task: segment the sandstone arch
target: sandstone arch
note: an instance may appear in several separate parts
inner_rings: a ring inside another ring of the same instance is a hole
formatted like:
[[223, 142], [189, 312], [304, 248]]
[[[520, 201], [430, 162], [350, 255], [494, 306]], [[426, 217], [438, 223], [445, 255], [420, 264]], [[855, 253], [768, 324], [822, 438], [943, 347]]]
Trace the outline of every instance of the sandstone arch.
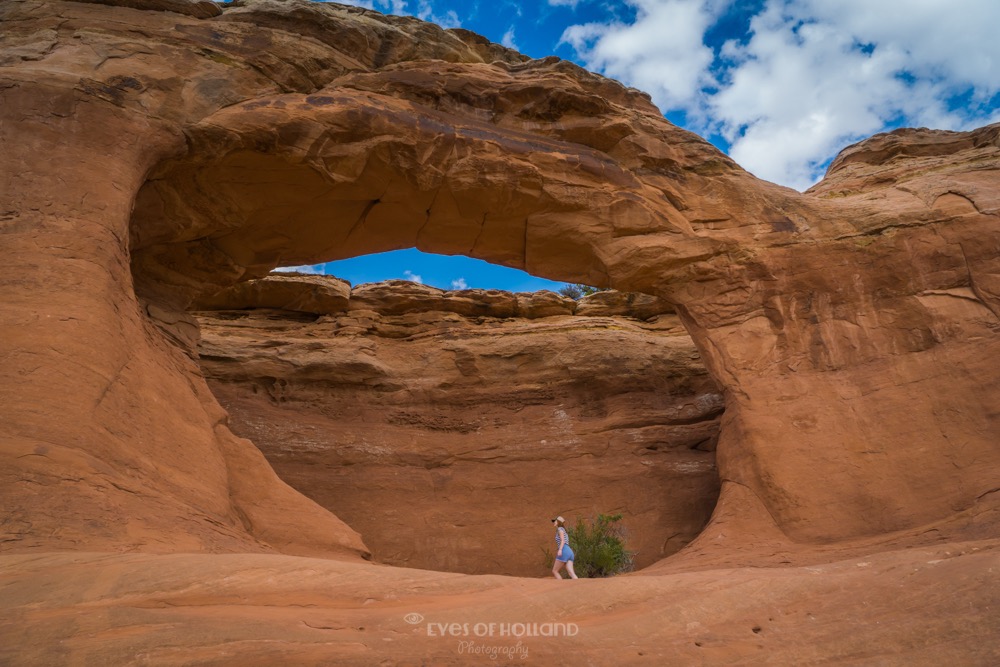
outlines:
[[[624, 262], [615, 238], [626, 238], [629, 226], [649, 226], [663, 198], [599, 151], [563, 140], [529, 136], [472, 120], [453, 127], [455, 114], [425, 119], [414, 104], [381, 95], [285, 95], [229, 107], [188, 130], [188, 153], [157, 166], [138, 195], [131, 222], [132, 267], [138, 293], [173, 340], [191, 346], [195, 337], [195, 323], [181, 311], [191, 299], [282, 264], [323, 261], [412, 245], [431, 252], [460, 253], [529, 270], [567, 281], [606, 284], [610, 279], [607, 263]], [[704, 522], [701, 493], [715, 493], [714, 481], [693, 483], [680, 474], [676, 493], [668, 484], [669, 472], [662, 474], [663, 511], [641, 540], [643, 565], [656, 553], [669, 553], [690, 540], [690, 525]], [[443, 557], [450, 568], [478, 571], [485, 565], [469, 558], [483, 548], [457, 553], [421, 548], [406, 559], [430, 568]], [[536, 546], [520, 547], [517, 560], [491, 553], [493, 571], [532, 572], [539, 559]], [[430, 526], [417, 532], [418, 541], [441, 541], [449, 522], [442, 522], [441, 535]], [[408, 525], [391, 524], [397, 537], [389, 542], [397, 550], [399, 536], [414, 538]], [[466, 78], [488, 91], [504, 73], [502, 69], [481, 82]], [[690, 518], [678, 524], [674, 506], [687, 508]], [[545, 464], [526, 462], [526, 471]]]
[[[6, 317], [8, 463], [4, 504], [14, 509], [8, 533], [19, 550], [79, 545], [176, 549], [161, 535], [186, 521], [157, 515], [204, 517], [186, 534], [197, 548], [248, 548], [256, 538], [283, 550], [364, 549], [332, 519], [309, 515], [337, 539], [282, 528], [272, 509], [300, 506], [245, 447], [233, 444], [195, 369], [148, 325], [147, 314], [174, 332], [176, 342], [189, 342], [180, 310], [208, 283], [216, 288], [280, 264], [410, 244], [525, 267], [542, 275], [658, 294], [676, 303], [729, 400], [720, 456], [724, 498], [714, 525], [738, 542], [768, 526], [777, 542], [825, 543], [911, 530], [945, 520], [976, 536], [992, 529], [998, 375], [985, 361], [998, 347], [997, 125], [968, 133], [914, 131], [876, 137], [846, 152], [829, 177], [805, 196], [755, 180], [708, 144], [666, 122], [643, 95], [553, 59], [533, 62], [462, 33], [446, 33], [410, 20], [301, 4], [250, 3], [205, 17], [116, 8], [114, 25], [93, 31], [112, 11], [99, 5], [20, 2], [5, 6], [5, 19], [31, 17], [12, 32], [3, 88], [7, 244], [21, 262]], [[344, 212], [339, 222], [306, 236], [300, 229], [284, 236], [272, 228], [296, 217], [314, 232], [324, 218], [310, 217], [309, 197]], [[248, 170], [288, 181], [280, 208], [239, 182]], [[42, 537], [38, 528], [71, 505], [80, 509], [59, 531]], [[269, 509], [251, 497], [258, 482], [282, 499]], [[40, 164], [37, 151], [59, 140], [62, 162]], [[158, 46], [151, 55], [130, 42], [129, 24]], [[126, 479], [158, 480], [141, 493]], [[123, 425], [117, 414], [152, 415]], [[131, 257], [141, 311], [126, 267]], [[973, 206], [933, 205], [964, 198]], [[37, 308], [37, 292], [55, 297]], [[289, 40], [290, 28], [310, 37]]]
[[[152, 181], [158, 188], [175, 187], [168, 200], [193, 203], [210, 225], [233, 219], [238, 231], [215, 242], [240, 265], [308, 262], [406, 246], [441, 252], [459, 252], [555, 278], [650, 292], [678, 301], [714, 369], [731, 392], [730, 428], [723, 445], [723, 474], [734, 497], [752, 491], [747, 501], [793, 541], [827, 541], [897, 531], [971, 509], [986, 486], [962, 473], [948, 441], [977, 442], [972, 460], [990, 450], [991, 428], [945, 417], [965, 412], [964, 401], [932, 386], [942, 360], [919, 355], [969, 335], [949, 309], [929, 315], [925, 293], [961, 287], [965, 250], [929, 285], [924, 271], [942, 271], [918, 252], [899, 252], [913, 243], [903, 237], [877, 250], [866, 240], [893, 236], [898, 217], [910, 215], [913, 227], [953, 225], [942, 234], [947, 240], [984, 224], [982, 259], [987, 275], [995, 242], [991, 218], [967, 217], [981, 209], [944, 209], [938, 202], [963, 196], [921, 178], [907, 178], [876, 207], [869, 192], [841, 201], [800, 197], [754, 180], [706, 145], [651, 117], [643, 97], [588, 77], [541, 105], [531, 94], [563, 85], [575, 70], [564, 63], [547, 63], [435, 66], [432, 79], [420, 65], [403, 65], [330, 83], [336, 94], [284, 95], [227, 107], [189, 132], [191, 151], [202, 163], [195, 167], [172, 167]], [[879, 357], [916, 354], [902, 401], [922, 404], [923, 428], [942, 435], [930, 454], [918, 454], [906, 445], [869, 448], [869, 441], [893, 441], [904, 424], [885, 422], [883, 406], [865, 406], [851, 366], [867, 366], [859, 376], [893, 372]], [[282, 181], [263, 154], [274, 154], [301, 171], [295, 185], [315, 189], [291, 194], [292, 202], [310, 200], [310, 211], [257, 210], [247, 203], [276, 200], [251, 173]], [[815, 462], [814, 448], [832, 440], [847, 450], [833, 466], [861, 466], [865, 480], [846, 479], [825, 489], [807, 472]], [[934, 155], [960, 150], [995, 152], [995, 129], [969, 141], [920, 138], [929, 148], [886, 151]], [[772, 392], [775, 373], [790, 382], [775, 400], [799, 405], [775, 419], [760, 399]], [[824, 268], [830, 262], [861, 269], [847, 288]], [[944, 317], [947, 335], [899, 323]], [[269, 218], [300, 225], [276, 246]], [[828, 387], [826, 401], [839, 406], [827, 417], [815, 402], [817, 387]], [[916, 502], [928, 487], [946, 488], [939, 503]], [[832, 167], [835, 174], [853, 162], [882, 163], [848, 154]], [[789, 426], [802, 432], [814, 445], [789, 445]], [[979, 292], [980, 323], [991, 308], [991, 296]], [[859, 415], [859, 427], [843, 429], [843, 410]], [[791, 376], [802, 359], [811, 372], [807, 381]], [[329, 223], [326, 205], [343, 211], [343, 222]], [[783, 275], [798, 261], [810, 268], [798, 275]], [[204, 186], [233, 172], [239, 182]], [[988, 415], [990, 397], [972, 413]], [[880, 287], [885, 273], [896, 274], [890, 286]], [[198, 219], [173, 210], [170, 219]], [[135, 215], [143, 214], [145, 201], [141, 192]], [[891, 260], [894, 268], [864, 266]], [[882, 484], [886, 474], [900, 486]], [[917, 187], [931, 188], [914, 199]]]

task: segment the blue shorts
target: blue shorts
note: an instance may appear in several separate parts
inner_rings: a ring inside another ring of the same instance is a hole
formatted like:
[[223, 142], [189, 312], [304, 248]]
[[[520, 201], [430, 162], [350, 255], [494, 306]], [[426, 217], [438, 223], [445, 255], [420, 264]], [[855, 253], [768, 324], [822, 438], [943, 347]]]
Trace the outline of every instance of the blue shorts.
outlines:
[[570, 562], [574, 561], [575, 555], [571, 548], [567, 545], [563, 547], [561, 558], [558, 554], [555, 559], [559, 562]]

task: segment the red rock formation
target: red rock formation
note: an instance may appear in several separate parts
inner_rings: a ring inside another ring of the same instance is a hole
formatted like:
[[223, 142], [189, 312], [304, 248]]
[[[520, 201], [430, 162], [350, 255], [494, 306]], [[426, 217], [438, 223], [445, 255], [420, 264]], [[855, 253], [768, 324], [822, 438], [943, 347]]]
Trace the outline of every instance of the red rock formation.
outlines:
[[[747, 253], [715, 279], [720, 287], [742, 277], [743, 288], [697, 305], [690, 300], [681, 311], [712, 368], [731, 381], [718, 463], [723, 477], [752, 491], [781, 531], [793, 541], [821, 543], [908, 530], [933, 522], [957, 522], [955, 535], [984, 536], [996, 531], [992, 474], [997, 426], [994, 408], [1000, 385], [989, 362], [1000, 328], [1000, 229], [997, 225], [999, 199], [994, 186], [1000, 154], [1000, 125], [966, 133], [909, 130], [876, 137], [843, 152], [822, 182], [805, 197], [816, 211], [793, 243], [763, 248], [747, 244]], [[694, 285], [685, 285], [673, 297], [684, 299]], [[694, 292], [704, 294], [706, 280]]]
[[[234, 436], [193, 360], [197, 323], [184, 311], [193, 300], [282, 266], [405, 247], [473, 256], [553, 278], [651, 294], [673, 303], [727, 400], [717, 453], [722, 495], [709, 526], [695, 542], [658, 570], [809, 562], [939, 541], [978, 540], [953, 568], [926, 571], [920, 580], [933, 601], [927, 616], [912, 612], [899, 590], [864, 572], [870, 561], [925, 571], [941, 554], [909, 552], [841, 566], [838, 593], [808, 581], [807, 569], [772, 578], [744, 570], [748, 588], [718, 595], [716, 608], [732, 609], [765, 579], [786, 591], [772, 606], [803, 610], [803, 620], [782, 625], [785, 638], [799, 630], [812, 642], [798, 653], [787, 640], [776, 654], [789, 662], [876, 660], [897, 650], [939, 661], [990, 663], [996, 648], [966, 641], [960, 626], [996, 636], [998, 628], [979, 613], [996, 599], [969, 591], [996, 565], [988, 549], [997, 542], [1000, 376], [993, 361], [1000, 349], [999, 125], [961, 134], [915, 130], [882, 135], [845, 151], [824, 181], [804, 195], [756, 180], [700, 138], [668, 124], [644, 95], [553, 58], [533, 61], [468, 33], [331, 5], [251, 0], [224, 9], [182, 0], [121, 0], [105, 3], [11, 0], [0, 5], [0, 219], [7, 263], [0, 306], [0, 537], [5, 563], [36, 582], [80, 579], [76, 567], [51, 556], [38, 568], [16, 551], [266, 551], [357, 557], [366, 547], [340, 520], [283, 484], [251, 444]], [[131, 615], [115, 613], [59, 624], [78, 608], [13, 575], [23, 593], [1, 626], [7, 634], [25, 614], [48, 628], [41, 646], [4, 642], [50, 662], [70, 637], [91, 662], [117, 661], [139, 630], [111, 620]], [[684, 630], [656, 598], [684, 592], [689, 575], [673, 575], [622, 600], [650, 623], [641, 639], [658, 647], [650, 655], [696, 655]], [[852, 615], [868, 624], [903, 606], [905, 631], [864, 634], [883, 649], [865, 649], [852, 638], [809, 630], [807, 600], [831, 609], [858, 599], [869, 603]], [[586, 617], [596, 661], [606, 644], [617, 662], [638, 645], [600, 608], [563, 588], [563, 608]], [[423, 582], [441, 594], [461, 590], [478, 609], [493, 594], [506, 618], [525, 611], [511, 602], [518, 587], [489, 592], [492, 579], [439, 577]], [[182, 604], [274, 600], [273, 589], [219, 581]], [[701, 642], [733, 642], [705, 659], [749, 660], [768, 644], [717, 633]], [[166, 585], [170, 565], [210, 574], [212, 557], [142, 557]], [[147, 585], [126, 572], [116, 583], [115, 612]], [[429, 657], [458, 660], [453, 648], [427, 641], [401, 644]], [[243, 557], [256, 562], [301, 578], [305, 560]], [[378, 642], [382, 651], [342, 647], [355, 663], [400, 655]], [[223, 659], [203, 647], [162, 657], [180, 662]], [[236, 613], [218, 619], [217, 639], [248, 619]], [[379, 640], [400, 636], [386, 605]], [[110, 583], [99, 578], [82, 600], [100, 601]], [[726, 617], [748, 622], [764, 609], [743, 606]], [[969, 605], [943, 601], [951, 590], [965, 591]], [[371, 580], [373, 588], [391, 591], [393, 574]], [[343, 595], [383, 599], [345, 586]], [[288, 587], [290, 605], [309, 597]], [[952, 623], [931, 624], [936, 611]]]
[[218, 310], [200, 312], [202, 368], [213, 391], [229, 414], [229, 427], [258, 445], [281, 478], [337, 515], [360, 533], [378, 561], [427, 569], [536, 576], [545, 573], [544, 545], [551, 516], [593, 517], [600, 513], [623, 513], [640, 568], [680, 549], [700, 532], [714, 508], [719, 486], [713, 455], [723, 400], [675, 315], [653, 297], [604, 292], [577, 302], [550, 292], [523, 294], [477, 290], [450, 292], [402, 281], [350, 287], [330, 277], [276, 275], [240, 284], [197, 305]]

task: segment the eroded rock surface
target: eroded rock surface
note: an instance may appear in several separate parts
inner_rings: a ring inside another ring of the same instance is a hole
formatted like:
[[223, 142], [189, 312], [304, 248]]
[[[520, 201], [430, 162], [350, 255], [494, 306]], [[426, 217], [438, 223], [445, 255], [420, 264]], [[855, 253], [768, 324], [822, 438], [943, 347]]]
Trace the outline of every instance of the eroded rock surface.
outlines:
[[523, 294], [481, 290], [447, 291], [403, 281], [358, 286], [341, 302], [320, 298], [334, 287], [347, 285], [329, 277], [276, 275], [236, 286], [208, 300], [219, 310], [199, 312], [202, 368], [213, 391], [230, 415], [229, 427], [258, 445], [281, 478], [337, 515], [360, 534], [379, 562], [429, 569], [538, 576], [547, 572], [542, 547], [549, 547], [550, 516], [594, 517], [600, 513], [623, 513], [638, 567], [648, 566], [692, 541], [708, 520], [719, 493], [714, 451], [723, 399], [675, 314], [653, 297], [606, 292], [575, 301], [550, 292]]

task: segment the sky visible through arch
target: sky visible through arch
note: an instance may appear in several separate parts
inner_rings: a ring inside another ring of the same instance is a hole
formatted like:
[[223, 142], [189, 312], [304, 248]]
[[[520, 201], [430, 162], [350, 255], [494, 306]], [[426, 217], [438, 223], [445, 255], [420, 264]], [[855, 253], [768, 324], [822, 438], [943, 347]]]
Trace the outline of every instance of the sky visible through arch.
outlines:
[[[830, 161], [841, 148], [873, 134], [907, 126], [964, 131], [1000, 120], [1000, 0], [339, 0], [391, 14], [410, 15], [448, 27], [463, 27], [536, 58], [555, 55], [648, 92], [669, 121], [702, 135], [758, 177], [802, 190], [819, 180]], [[560, 285], [508, 270], [484, 269], [477, 260], [427, 255], [411, 250], [331, 263], [312, 269], [344, 277], [354, 283], [392, 278], [419, 279], [438, 287], [489, 287], [513, 290], [555, 288]]]

